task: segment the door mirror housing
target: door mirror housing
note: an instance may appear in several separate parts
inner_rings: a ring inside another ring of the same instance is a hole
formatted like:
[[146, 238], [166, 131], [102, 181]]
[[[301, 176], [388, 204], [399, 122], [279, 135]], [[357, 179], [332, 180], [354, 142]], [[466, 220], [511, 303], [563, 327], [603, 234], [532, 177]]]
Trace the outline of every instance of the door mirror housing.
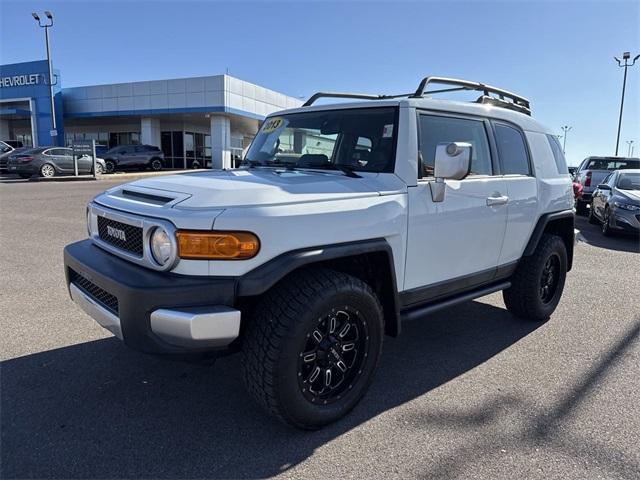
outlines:
[[611, 190], [611, 186], [607, 185], [609, 184], [598, 184], [597, 187], [598, 189], [603, 190]]
[[433, 202], [440, 202], [444, 201], [446, 185], [444, 180], [448, 179], [455, 180], [461, 180], [470, 174], [472, 151], [472, 144], [465, 142], [445, 142], [437, 144], [436, 148], [434, 166], [434, 173], [435, 181], [430, 183], [432, 198]]
[[452, 142], [448, 143], [439, 143], [436, 147], [434, 170], [434, 174], [435, 178], [458, 180], [464, 179], [470, 172], [472, 148], [471, 144], [464, 142]]

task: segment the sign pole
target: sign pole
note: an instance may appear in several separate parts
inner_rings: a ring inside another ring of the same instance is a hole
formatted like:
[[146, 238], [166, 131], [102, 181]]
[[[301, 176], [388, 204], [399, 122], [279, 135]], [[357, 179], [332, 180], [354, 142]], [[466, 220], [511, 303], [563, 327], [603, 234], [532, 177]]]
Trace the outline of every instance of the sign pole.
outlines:
[[92, 140], [91, 141], [92, 154], [93, 170], [93, 175], [94, 179], [97, 179], [97, 165], [96, 154], [95, 143], [95, 139], [94, 139]]

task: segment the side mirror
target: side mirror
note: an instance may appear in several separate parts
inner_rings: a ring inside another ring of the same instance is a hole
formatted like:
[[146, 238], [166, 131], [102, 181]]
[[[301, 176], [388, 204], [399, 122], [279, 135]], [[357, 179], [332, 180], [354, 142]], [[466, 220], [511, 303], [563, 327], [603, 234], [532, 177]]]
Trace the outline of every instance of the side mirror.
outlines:
[[470, 172], [472, 153], [472, 145], [465, 142], [447, 142], [445, 143], [439, 143], [436, 147], [434, 166], [434, 172], [435, 182], [430, 183], [432, 199], [435, 203], [444, 201], [446, 185], [443, 181], [447, 179], [456, 180], [463, 180]]
[[611, 187], [607, 184], [598, 184], [597, 187], [598, 189], [603, 190], [611, 190]]

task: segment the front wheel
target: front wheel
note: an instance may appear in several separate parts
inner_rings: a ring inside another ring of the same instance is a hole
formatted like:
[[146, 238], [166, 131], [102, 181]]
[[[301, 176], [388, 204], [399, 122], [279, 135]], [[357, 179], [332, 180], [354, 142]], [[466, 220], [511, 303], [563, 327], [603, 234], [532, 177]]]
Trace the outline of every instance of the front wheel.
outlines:
[[150, 166], [151, 170], [156, 171], [160, 171], [162, 168], [162, 164], [161, 160], [157, 159], [153, 159], [150, 163]]
[[242, 349], [242, 361], [245, 385], [254, 398], [268, 411], [285, 423], [302, 429], [318, 429], [343, 417], [359, 402], [373, 379], [381, 351], [384, 330], [382, 308], [376, 296], [368, 285], [359, 279], [340, 272], [324, 269], [310, 269], [293, 273], [264, 296], [255, 309], [256, 314], [249, 323]]
[[610, 224], [611, 219], [610, 218], [610, 210], [608, 206], [606, 206], [604, 211], [603, 216], [601, 227], [602, 234], [605, 236], [611, 236], [613, 233], [613, 231]]
[[503, 299], [508, 310], [517, 317], [529, 320], [538, 321], [546, 320], [555, 311], [563, 291], [567, 269], [567, 255], [566, 248], [562, 239], [555, 235], [544, 234], [541, 239], [533, 255], [522, 258], [511, 280], [511, 287], [503, 291]]
[[115, 162], [114, 162], [111, 160], [106, 160], [105, 162], [106, 172], [110, 174], [115, 172], [116, 166]]
[[102, 175], [104, 172], [104, 168], [101, 163], [96, 163], [96, 175]]

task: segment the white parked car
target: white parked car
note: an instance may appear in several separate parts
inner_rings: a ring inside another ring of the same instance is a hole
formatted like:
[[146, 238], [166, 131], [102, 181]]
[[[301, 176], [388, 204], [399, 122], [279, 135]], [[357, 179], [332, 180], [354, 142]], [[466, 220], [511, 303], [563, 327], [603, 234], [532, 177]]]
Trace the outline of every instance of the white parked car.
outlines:
[[[531, 118], [527, 99], [504, 90], [464, 80], [427, 77], [413, 94], [395, 97], [318, 93], [302, 107], [269, 115], [252, 142], [241, 169], [156, 177], [114, 187], [97, 196], [88, 206], [89, 239], [68, 245], [63, 258], [71, 298], [88, 314], [132, 348], [145, 352], [182, 357], [241, 351], [246, 386], [261, 405], [288, 424], [309, 430], [340, 419], [359, 402], [371, 382], [380, 356], [384, 335], [399, 336], [403, 319], [428, 319], [433, 311], [501, 290], [507, 307], [514, 316], [539, 322], [549, 318], [558, 304], [573, 257], [574, 227], [572, 182], [554, 133]], [[481, 91], [480, 99], [471, 103], [428, 98], [430, 85], [443, 84], [449, 89]], [[348, 104], [312, 105], [318, 98], [335, 96], [359, 100]]]

